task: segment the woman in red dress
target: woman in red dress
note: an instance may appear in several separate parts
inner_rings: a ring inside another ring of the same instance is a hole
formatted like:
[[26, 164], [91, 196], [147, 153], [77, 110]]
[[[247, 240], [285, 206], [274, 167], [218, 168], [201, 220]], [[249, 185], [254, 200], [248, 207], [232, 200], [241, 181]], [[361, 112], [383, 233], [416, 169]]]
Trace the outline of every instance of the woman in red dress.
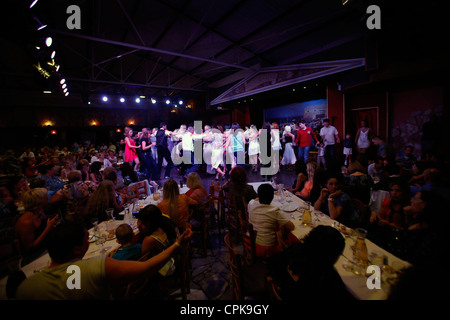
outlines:
[[125, 150], [124, 154], [125, 162], [135, 162], [134, 170], [136, 171], [139, 165], [140, 164], [138, 155], [136, 151], [136, 149], [140, 148], [140, 145], [136, 146], [134, 140], [131, 138], [133, 134], [133, 130], [129, 127], [125, 127], [124, 131], [125, 139]]

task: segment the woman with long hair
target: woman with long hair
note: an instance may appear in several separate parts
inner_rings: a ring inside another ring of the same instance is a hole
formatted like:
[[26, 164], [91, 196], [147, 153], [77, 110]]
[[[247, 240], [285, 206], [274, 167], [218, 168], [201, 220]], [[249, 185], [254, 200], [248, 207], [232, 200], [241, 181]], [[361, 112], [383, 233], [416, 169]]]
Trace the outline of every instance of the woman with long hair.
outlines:
[[186, 229], [190, 216], [189, 205], [197, 205], [199, 202], [189, 197], [185, 194], [180, 194], [177, 182], [173, 179], [169, 179], [164, 183], [163, 190], [163, 199], [158, 205], [158, 207], [164, 215], [170, 217], [180, 230]]
[[117, 214], [118, 212], [122, 211], [123, 208], [121, 204], [117, 203], [115, 194], [114, 189], [114, 185], [112, 181], [106, 180], [100, 183], [89, 199], [86, 206], [86, 217], [88, 222], [92, 218], [97, 217], [100, 222], [104, 221], [108, 219], [106, 212], [106, 209], [110, 208], [114, 208], [114, 212]]
[[148, 253], [153, 256], [161, 252], [170, 246], [176, 239], [175, 225], [168, 217], [163, 215], [161, 211], [157, 206], [150, 204], [140, 210], [136, 216], [138, 220], [137, 224], [139, 231], [140, 242], [142, 243], [141, 250], [141, 254], [142, 256]]

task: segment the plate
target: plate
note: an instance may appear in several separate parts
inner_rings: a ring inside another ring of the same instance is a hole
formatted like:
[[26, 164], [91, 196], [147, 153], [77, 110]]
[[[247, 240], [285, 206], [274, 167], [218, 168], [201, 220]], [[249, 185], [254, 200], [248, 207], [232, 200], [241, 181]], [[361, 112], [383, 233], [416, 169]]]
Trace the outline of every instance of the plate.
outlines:
[[297, 210], [297, 206], [294, 204], [287, 204], [282, 207], [281, 208], [282, 211], [288, 212], [292, 212], [296, 210]]

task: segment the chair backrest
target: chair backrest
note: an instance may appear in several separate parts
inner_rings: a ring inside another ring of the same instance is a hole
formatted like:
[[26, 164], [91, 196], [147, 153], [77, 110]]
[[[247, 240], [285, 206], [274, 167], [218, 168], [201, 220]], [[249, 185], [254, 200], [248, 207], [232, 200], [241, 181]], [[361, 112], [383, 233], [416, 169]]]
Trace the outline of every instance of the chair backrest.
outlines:
[[241, 267], [241, 257], [233, 248], [231, 241], [230, 231], [226, 229], [226, 234], [224, 238], [224, 241], [228, 251], [228, 261], [232, 277], [232, 285], [233, 295], [234, 299], [238, 300], [242, 300], [243, 296], [242, 292], [242, 288], [241, 281], [242, 283], [241, 274], [242, 274]]
[[245, 220], [241, 211], [239, 209], [238, 213], [240, 224], [241, 230], [240, 235], [242, 240], [243, 252], [243, 258], [247, 264], [253, 264], [256, 260], [256, 235], [252, 224], [246, 220]]
[[128, 186], [126, 191], [127, 193], [127, 201], [131, 200], [132, 199], [138, 199], [142, 197], [147, 197], [149, 194], [146, 181], [140, 181], [138, 182]]
[[224, 191], [224, 196], [223, 200], [225, 213], [228, 220], [228, 223], [231, 229], [238, 234], [240, 230], [239, 218], [238, 216], [237, 209], [238, 211], [237, 202], [237, 197], [226, 191]]

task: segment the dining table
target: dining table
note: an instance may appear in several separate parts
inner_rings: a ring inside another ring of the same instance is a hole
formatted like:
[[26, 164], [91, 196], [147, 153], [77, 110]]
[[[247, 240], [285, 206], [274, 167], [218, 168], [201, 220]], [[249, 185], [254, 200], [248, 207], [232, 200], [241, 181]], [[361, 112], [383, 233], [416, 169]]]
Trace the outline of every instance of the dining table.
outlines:
[[[360, 300], [384, 300], [388, 297], [391, 286], [393, 285], [404, 268], [411, 266], [410, 263], [397, 257], [379, 246], [368, 239], [364, 239], [367, 249], [369, 260], [369, 265], [379, 267], [379, 285], [375, 285], [372, 268], [368, 271], [367, 266], [362, 266], [358, 265], [357, 260], [354, 254], [355, 243], [357, 239], [357, 235], [356, 231], [341, 224], [322, 212], [314, 209], [313, 205], [296, 196], [284, 188], [283, 185], [279, 185], [268, 182], [253, 182], [248, 184], [252, 186], [256, 192], [261, 184], [272, 184], [275, 190], [275, 195], [271, 205], [278, 206], [283, 214], [292, 221], [295, 227], [291, 232], [296, 238], [300, 240], [304, 237], [315, 227], [319, 225], [331, 226], [340, 231], [345, 240], [345, 248], [340, 256], [334, 266], [350, 293], [356, 298]], [[306, 210], [310, 210], [311, 216], [311, 223], [307, 224], [302, 222], [303, 214]]]
[[[157, 205], [162, 199], [162, 190], [155, 193], [159, 193], [159, 197], [153, 193], [142, 199], [136, 199], [124, 205], [124, 209], [114, 218], [99, 223], [96, 228], [92, 227], [89, 231], [89, 247], [83, 258], [86, 259], [98, 258], [104, 256], [108, 256], [121, 246], [116, 240], [115, 235], [115, 229], [121, 224], [126, 223], [130, 225], [135, 233], [138, 233], [137, 220], [133, 214], [147, 205], [152, 204]], [[48, 267], [51, 262], [51, 258], [46, 250], [42, 255], [20, 268], [28, 278], [35, 273], [39, 272]], [[8, 275], [0, 279], [0, 300], [7, 300], [6, 287]], [[180, 189], [180, 193], [184, 193], [189, 189], [186, 187]]]

